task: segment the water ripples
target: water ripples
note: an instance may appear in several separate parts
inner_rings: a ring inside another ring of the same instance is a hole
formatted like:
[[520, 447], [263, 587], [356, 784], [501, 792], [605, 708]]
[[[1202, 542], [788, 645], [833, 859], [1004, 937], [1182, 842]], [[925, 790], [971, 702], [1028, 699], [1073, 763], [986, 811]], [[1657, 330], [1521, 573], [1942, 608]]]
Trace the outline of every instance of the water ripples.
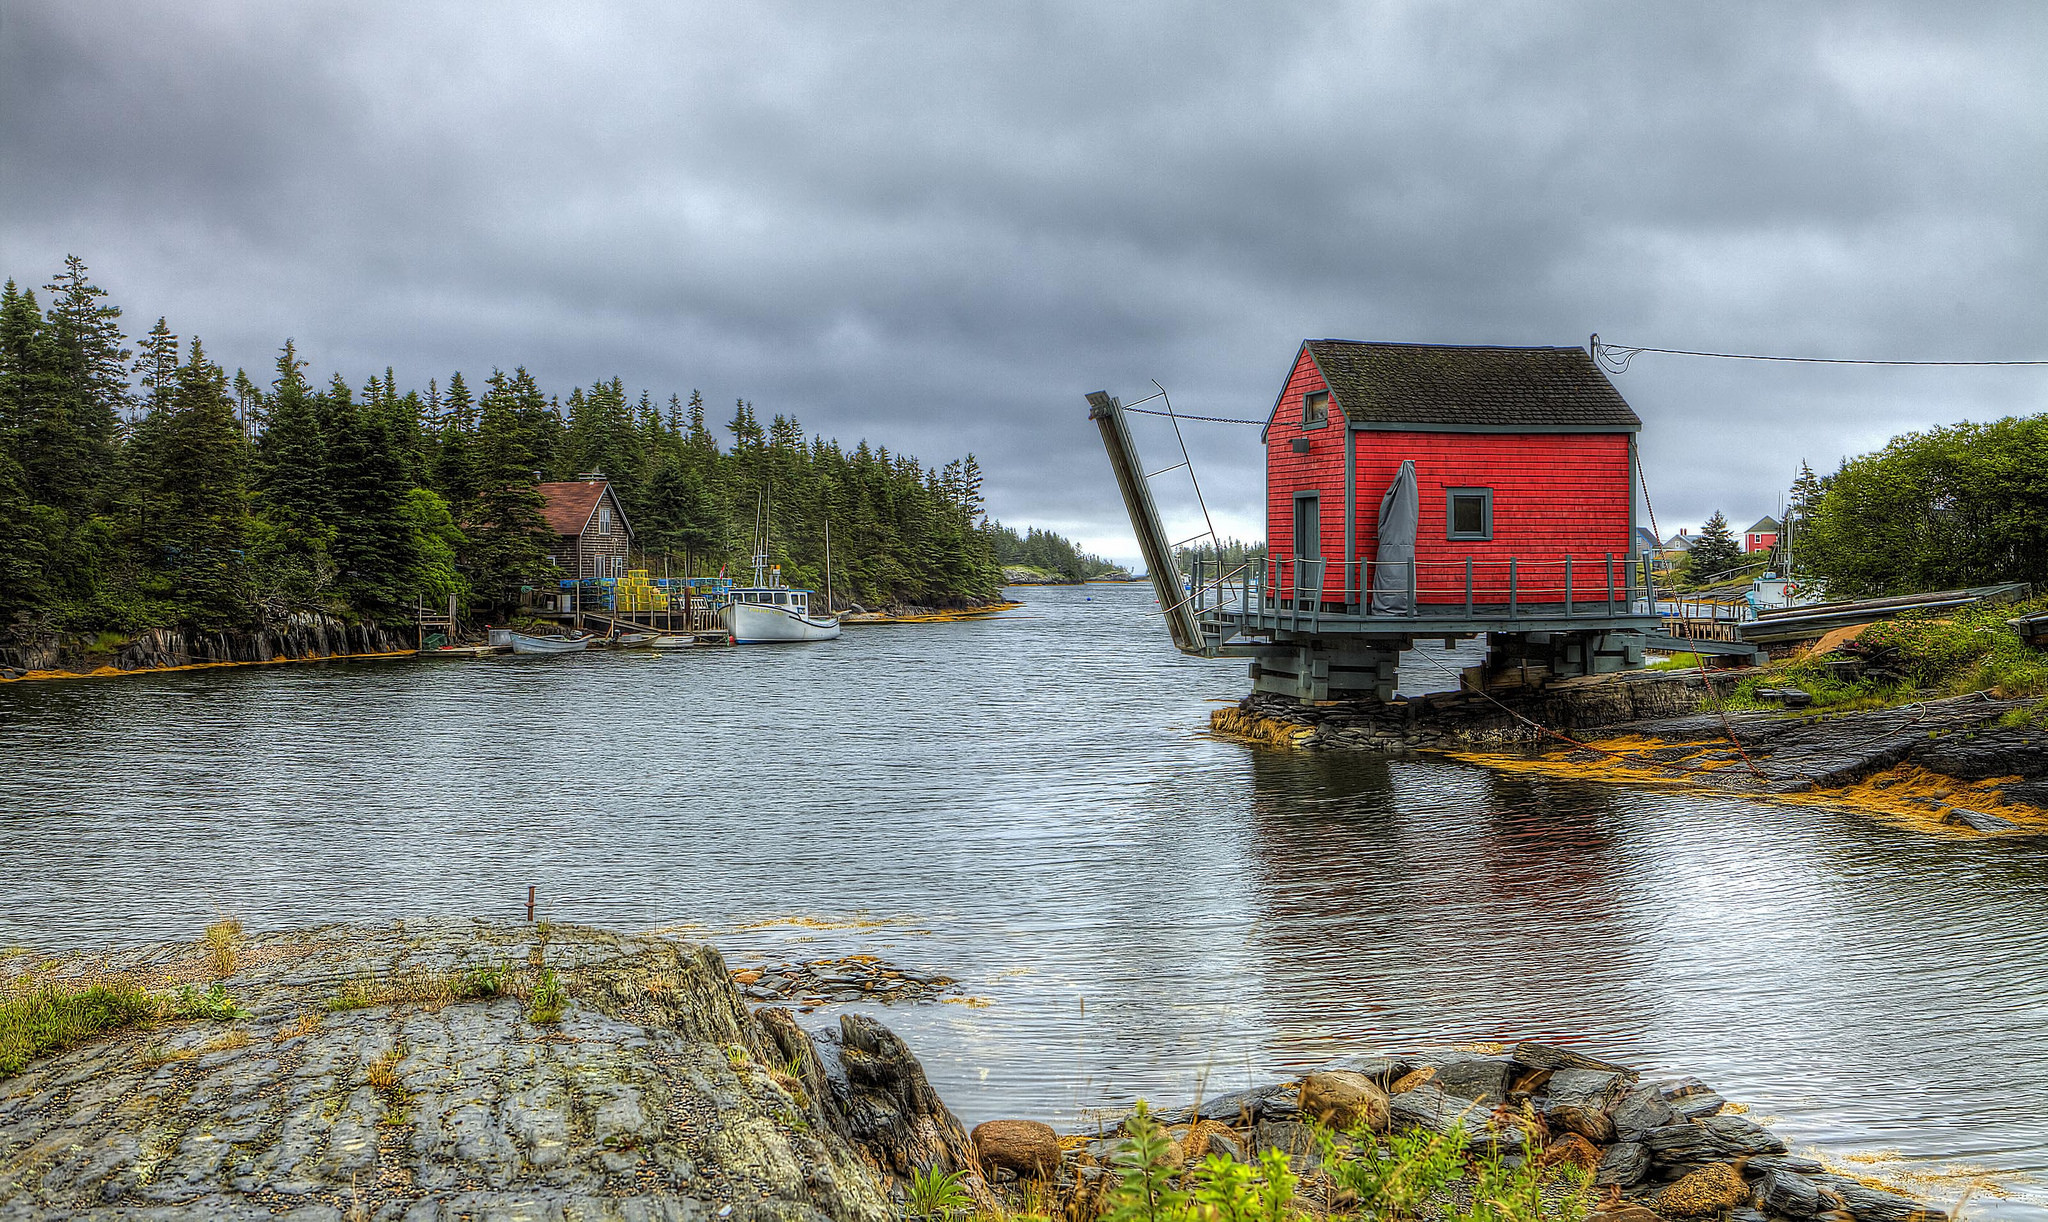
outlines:
[[[1972, 1161], [2009, 1173], [2048, 1171], [2048, 970], [2048, 869], [2029, 841], [1934, 839], [1847, 813], [1503, 775], [1445, 762], [1267, 753], [1203, 735], [1209, 703], [1241, 691], [1242, 670], [1173, 655], [1143, 587], [1031, 590], [1026, 611], [989, 622], [854, 629], [835, 645], [642, 655], [236, 669], [0, 689], [0, 940], [53, 947], [190, 936], [222, 909], [257, 927], [445, 913], [521, 915], [529, 882], [552, 920], [708, 930], [733, 959], [869, 951], [956, 976], [989, 1006], [929, 1005], [888, 1011], [966, 1120], [1015, 1113], [1076, 1122], [1100, 1105], [1217, 1091], [1356, 1049], [1532, 1037], [1566, 1040], [1665, 1074], [1694, 1073], [1832, 1153], [1896, 1148], [1914, 1165]], [[2044, 1222], [2039, 1185], [1989, 1212]], [[835, 918], [846, 928], [761, 924], [792, 916]]]

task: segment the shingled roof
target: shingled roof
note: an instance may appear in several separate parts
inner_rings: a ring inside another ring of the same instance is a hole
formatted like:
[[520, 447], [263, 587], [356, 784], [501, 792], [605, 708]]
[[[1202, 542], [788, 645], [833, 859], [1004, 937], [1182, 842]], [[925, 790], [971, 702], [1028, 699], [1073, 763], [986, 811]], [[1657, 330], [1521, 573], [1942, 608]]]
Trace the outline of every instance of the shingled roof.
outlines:
[[1347, 421], [1354, 427], [1376, 429], [1417, 426], [1469, 431], [1636, 431], [1642, 423], [1584, 349], [1573, 347], [1474, 347], [1323, 339], [1304, 342]]
[[608, 486], [608, 480], [598, 479], [539, 483], [536, 488], [544, 498], [543, 514], [550, 529], [559, 536], [577, 536], [582, 533]]

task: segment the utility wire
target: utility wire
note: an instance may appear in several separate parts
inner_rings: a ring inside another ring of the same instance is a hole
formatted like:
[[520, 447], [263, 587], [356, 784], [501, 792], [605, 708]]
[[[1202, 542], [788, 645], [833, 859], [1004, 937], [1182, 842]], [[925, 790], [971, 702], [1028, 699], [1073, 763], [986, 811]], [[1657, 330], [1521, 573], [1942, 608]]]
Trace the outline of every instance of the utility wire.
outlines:
[[1834, 358], [1735, 353], [1698, 350], [1687, 350], [1605, 343], [1595, 334], [1591, 341], [1593, 355], [1609, 372], [1626, 372], [1633, 357], [1643, 353], [1694, 356], [1698, 357], [1788, 363], [1804, 363], [1838, 365], [1927, 367], [2003, 367], [2048, 366], [2048, 360], [1927, 360]]
[[1166, 417], [1183, 421], [1194, 421], [1257, 426], [1264, 426], [1267, 422], [1262, 420], [1201, 416], [1151, 409], [1147, 409], [1126, 405], [1124, 411]]

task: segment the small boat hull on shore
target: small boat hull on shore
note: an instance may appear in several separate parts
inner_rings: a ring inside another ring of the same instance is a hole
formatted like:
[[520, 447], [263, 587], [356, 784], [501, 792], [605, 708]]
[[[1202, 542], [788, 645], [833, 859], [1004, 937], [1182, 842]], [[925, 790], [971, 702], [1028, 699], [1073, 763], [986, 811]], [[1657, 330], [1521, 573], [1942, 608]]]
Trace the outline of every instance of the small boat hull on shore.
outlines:
[[656, 633], [627, 633], [612, 639], [611, 643], [614, 648], [636, 648], [649, 646], [658, 638]]
[[663, 651], [694, 647], [699, 643], [694, 635], [684, 634], [667, 634], [656, 636], [649, 644], [654, 650]]
[[514, 632], [508, 634], [513, 651], [517, 655], [541, 655], [584, 652], [592, 642], [589, 636], [573, 637], [543, 637]]

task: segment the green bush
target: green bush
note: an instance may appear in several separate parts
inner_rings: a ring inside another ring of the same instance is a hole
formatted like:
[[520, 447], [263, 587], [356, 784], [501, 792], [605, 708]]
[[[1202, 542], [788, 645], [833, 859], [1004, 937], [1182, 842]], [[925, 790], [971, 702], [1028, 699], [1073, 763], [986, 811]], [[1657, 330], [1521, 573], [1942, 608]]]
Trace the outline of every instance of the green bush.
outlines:
[[1112, 1160], [1118, 1177], [1105, 1196], [1103, 1217], [1109, 1222], [1305, 1222], [1340, 1214], [1368, 1222], [1398, 1222], [1430, 1215], [1454, 1222], [1583, 1222], [1592, 1201], [1588, 1175], [1568, 1168], [1545, 1170], [1535, 1158], [1507, 1160], [1497, 1154], [1469, 1163], [1460, 1137], [1414, 1132], [1382, 1140], [1361, 1129], [1344, 1135], [1312, 1129], [1321, 1172], [1328, 1177], [1333, 1193], [1326, 1215], [1294, 1197], [1300, 1181], [1283, 1151], [1266, 1149], [1255, 1166], [1212, 1154], [1184, 1178], [1170, 1160], [1173, 1145], [1141, 1102], [1125, 1124], [1126, 1136]]

